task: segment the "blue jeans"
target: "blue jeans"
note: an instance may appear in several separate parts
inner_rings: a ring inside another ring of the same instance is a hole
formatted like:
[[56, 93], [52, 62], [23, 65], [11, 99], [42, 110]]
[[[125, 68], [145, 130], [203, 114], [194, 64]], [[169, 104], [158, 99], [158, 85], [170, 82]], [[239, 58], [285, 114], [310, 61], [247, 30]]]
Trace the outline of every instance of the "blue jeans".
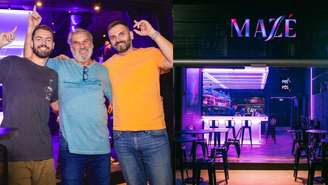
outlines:
[[161, 130], [143, 131], [129, 132], [131, 131], [113, 131], [114, 145], [124, 178], [128, 185], [147, 185], [147, 181], [149, 181], [150, 185], [171, 185], [173, 184], [170, 154], [170, 150], [166, 128]]
[[88, 155], [74, 154], [69, 152], [67, 143], [62, 136], [60, 142], [60, 167], [62, 180], [60, 185], [82, 185], [84, 184], [83, 180], [86, 173], [87, 176], [88, 184], [97, 185], [109, 185], [110, 179], [110, 154], [96, 155]]

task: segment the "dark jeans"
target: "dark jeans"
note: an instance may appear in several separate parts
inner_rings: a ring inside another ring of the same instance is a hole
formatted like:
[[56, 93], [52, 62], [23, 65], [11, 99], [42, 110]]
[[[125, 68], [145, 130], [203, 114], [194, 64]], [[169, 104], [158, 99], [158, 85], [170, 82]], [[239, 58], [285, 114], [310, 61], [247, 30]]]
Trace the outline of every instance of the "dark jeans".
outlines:
[[173, 181], [170, 156], [170, 150], [166, 128], [161, 130], [143, 131], [132, 132], [126, 131], [113, 131], [114, 142], [114, 146], [118, 157], [124, 177], [128, 185], [147, 185], [147, 181], [152, 185], [172, 185]]
[[62, 136], [60, 139], [60, 166], [61, 174], [62, 178], [61, 185], [84, 185], [83, 180], [86, 173], [88, 182], [89, 185], [109, 185], [110, 179], [110, 154], [96, 155], [88, 155], [74, 154], [69, 152], [67, 143]]

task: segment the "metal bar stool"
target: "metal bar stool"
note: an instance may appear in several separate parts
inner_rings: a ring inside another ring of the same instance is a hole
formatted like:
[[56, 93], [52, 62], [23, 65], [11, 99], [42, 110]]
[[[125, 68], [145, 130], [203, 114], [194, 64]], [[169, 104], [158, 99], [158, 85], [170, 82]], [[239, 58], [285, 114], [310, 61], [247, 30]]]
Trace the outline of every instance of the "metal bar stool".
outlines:
[[[235, 123], [235, 121], [233, 120], [225, 120], [225, 124], [226, 128], [230, 129], [229, 130], [227, 136], [229, 135], [229, 131], [232, 130], [233, 138], [236, 138]], [[227, 138], [226, 139], [227, 141]]]
[[[210, 120], [210, 124], [211, 123], [209, 127], [209, 128], [214, 129], [219, 128], [218, 124], [216, 127], [216, 120]], [[212, 142], [212, 133], [209, 133], [209, 137], [208, 144], [210, 145]], [[216, 137], [218, 136], [215, 134], [214, 135], [214, 141], [218, 140], [217, 139]]]
[[252, 124], [250, 120], [244, 120], [243, 123], [241, 130], [242, 137], [241, 146], [243, 145], [244, 137], [245, 128], [246, 129], [248, 129], [249, 133], [249, 137], [251, 145], [252, 148], [252, 135], [251, 126]]

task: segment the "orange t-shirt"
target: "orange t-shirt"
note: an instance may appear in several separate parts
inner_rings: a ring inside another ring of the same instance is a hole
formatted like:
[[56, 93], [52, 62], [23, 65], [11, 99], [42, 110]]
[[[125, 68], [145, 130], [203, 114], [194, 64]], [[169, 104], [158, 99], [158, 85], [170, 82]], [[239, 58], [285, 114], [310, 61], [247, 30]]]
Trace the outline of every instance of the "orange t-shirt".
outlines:
[[151, 47], [149, 48], [143, 48], [135, 49], [123, 56], [117, 55], [117, 54], [113, 56], [104, 63], [104, 65], [108, 70], [109, 77], [112, 85], [112, 98], [114, 122], [113, 129], [120, 131], [131, 131], [154, 130], [165, 128], [164, 114], [163, 107], [162, 98], [160, 95], [160, 67], [164, 61], [164, 57], [159, 49]]

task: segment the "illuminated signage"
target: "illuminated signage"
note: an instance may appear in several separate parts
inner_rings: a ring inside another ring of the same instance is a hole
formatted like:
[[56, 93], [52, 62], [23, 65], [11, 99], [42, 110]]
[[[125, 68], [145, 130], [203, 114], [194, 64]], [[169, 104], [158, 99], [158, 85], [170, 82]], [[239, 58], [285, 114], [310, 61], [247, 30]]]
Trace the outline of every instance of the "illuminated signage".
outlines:
[[291, 92], [292, 88], [292, 86], [291, 88], [292, 83], [289, 77], [287, 78], [281, 78], [280, 82], [281, 86], [280, 87], [281, 91], [286, 92]]
[[[292, 15], [291, 15], [287, 18], [284, 16], [280, 16], [277, 18], [262, 19], [252, 20], [248, 18], [243, 20], [244, 21], [238, 20], [236, 19], [238, 18], [231, 18], [231, 37], [246, 38], [255, 38], [259, 37], [263, 38], [265, 42], [272, 40], [276, 38], [296, 38], [296, 33], [295, 29], [296, 23], [296, 19], [292, 18], [291, 19]], [[278, 30], [284, 30], [279, 32]]]

